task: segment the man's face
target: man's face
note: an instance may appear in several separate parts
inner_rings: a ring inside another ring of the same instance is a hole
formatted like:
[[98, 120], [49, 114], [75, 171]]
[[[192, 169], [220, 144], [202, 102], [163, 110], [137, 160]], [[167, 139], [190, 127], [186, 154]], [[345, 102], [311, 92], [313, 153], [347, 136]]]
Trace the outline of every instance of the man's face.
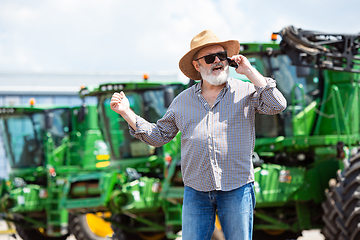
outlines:
[[210, 84], [215, 85], [221, 85], [225, 83], [226, 83], [229, 73], [229, 68], [227, 60], [221, 61], [218, 56], [216, 56], [214, 62], [212, 63], [207, 64], [205, 61], [204, 56], [211, 54], [222, 52], [224, 51], [223, 47], [219, 45], [214, 45], [201, 49], [198, 54], [197, 59], [200, 58], [199, 60], [195, 61], [193, 61], [193, 64], [196, 70], [199, 71], [203, 79], [204, 80], [208, 81]]

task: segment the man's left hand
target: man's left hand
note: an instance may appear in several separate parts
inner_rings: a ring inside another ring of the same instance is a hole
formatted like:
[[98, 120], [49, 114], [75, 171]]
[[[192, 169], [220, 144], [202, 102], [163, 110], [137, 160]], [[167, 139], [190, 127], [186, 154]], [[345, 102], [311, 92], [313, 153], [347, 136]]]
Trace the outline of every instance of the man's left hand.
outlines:
[[267, 84], [264, 77], [254, 68], [246, 57], [242, 55], [236, 55], [231, 57], [231, 59], [235, 61], [239, 66], [235, 69], [238, 74], [242, 74], [246, 76], [253, 84], [259, 87], [263, 87]]
[[245, 56], [241, 55], [236, 55], [231, 57], [231, 59], [235, 61], [239, 66], [235, 69], [237, 73], [246, 75], [246, 74], [252, 67], [249, 61]]

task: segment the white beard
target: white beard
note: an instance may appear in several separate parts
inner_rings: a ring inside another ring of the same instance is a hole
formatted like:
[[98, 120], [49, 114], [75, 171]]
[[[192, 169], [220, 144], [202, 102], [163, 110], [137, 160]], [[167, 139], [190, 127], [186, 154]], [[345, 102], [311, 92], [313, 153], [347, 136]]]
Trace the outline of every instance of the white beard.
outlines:
[[[200, 73], [203, 79], [210, 83], [212, 85], [218, 86], [223, 84], [227, 82], [229, 74], [229, 66], [227, 63], [224, 67], [224, 64], [220, 62], [211, 66], [210, 70], [208, 71], [201, 66], [202, 65], [199, 66], [200, 70]], [[214, 75], [213, 76], [212, 69], [218, 66], [222, 66], [223, 68], [223, 69], [218, 75]]]

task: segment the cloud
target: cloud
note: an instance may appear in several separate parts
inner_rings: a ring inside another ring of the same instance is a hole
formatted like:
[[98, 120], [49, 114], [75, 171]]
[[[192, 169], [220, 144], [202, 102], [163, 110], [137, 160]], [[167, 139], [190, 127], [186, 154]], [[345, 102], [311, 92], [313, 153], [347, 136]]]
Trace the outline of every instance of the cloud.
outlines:
[[360, 23], [354, 19], [360, 4], [354, 0], [346, 0], [341, 3], [348, 11], [340, 11], [332, 1], [317, 0], [313, 2], [309, 0], [291, 3], [284, 0], [273, 2], [257, 0], [250, 1], [236, 0], [190, 0], [174, 1], [156, 0], [152, 1], [140, 0], [136, 1], [114, 0], [70, 0], [54, 1], [36, 0], [32, 1], [21, 0], [17, 1], [0, 1], [0, 71], [18, 71], [29, 70], [58, 71], [167, 71], [178, 72], [178, 60], [188, 51], [191, 38], [204, 29], [210, 29], [223, 40], [236, 39], [242, 42], [269, 41], [271, 33], [289, 25], [293, 25], [307, 29], [332, 32], [359, 33]]

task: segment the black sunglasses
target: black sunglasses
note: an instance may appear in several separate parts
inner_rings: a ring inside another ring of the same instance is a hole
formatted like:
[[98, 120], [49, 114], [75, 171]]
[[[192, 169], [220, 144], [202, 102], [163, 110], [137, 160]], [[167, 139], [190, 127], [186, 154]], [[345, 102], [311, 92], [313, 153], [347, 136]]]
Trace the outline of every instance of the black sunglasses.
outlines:
[[227, 59], [227, 52], [225, 51], [221, 52], [220, 52], [212, 54], [206, 55], [197, 59], [195, 59], [195, 61], [200, 60], [198, 59], [204, 58], [204, 59], [206, 63], [206, 64], [210, 64], [214, 62], [216, 57], [217, 56], [221, 62], [222, 61], [223, 61]]

